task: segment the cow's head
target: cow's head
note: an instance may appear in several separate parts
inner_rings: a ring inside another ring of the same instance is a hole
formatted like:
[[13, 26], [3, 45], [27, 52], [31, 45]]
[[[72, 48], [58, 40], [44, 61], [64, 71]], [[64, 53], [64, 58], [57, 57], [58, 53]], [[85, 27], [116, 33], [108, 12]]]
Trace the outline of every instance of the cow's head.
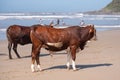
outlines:
[[95, 35], [96, 38], [96, 31], [93, 24], [88, 25], [87, 27], [89, 31], [88, 36], [88, 40], [92, 39]]

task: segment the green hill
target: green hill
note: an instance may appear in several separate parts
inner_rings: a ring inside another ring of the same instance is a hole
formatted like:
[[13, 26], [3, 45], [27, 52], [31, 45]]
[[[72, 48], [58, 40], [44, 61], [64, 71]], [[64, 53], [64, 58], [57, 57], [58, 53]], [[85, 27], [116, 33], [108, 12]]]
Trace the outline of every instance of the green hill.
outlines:
[[93, 14], [120, 14], [120, 0], [112, 0], [112, 2], [108, 4], [105, 8], [102, 9], [97, 11], [92, 11], [86, 13]]
[[109, 13], [107, 12], [112, 13], [116, 13], [120, 12], [120, 0], [114, 0], [104, 8], [100, 11], [106, 12]]

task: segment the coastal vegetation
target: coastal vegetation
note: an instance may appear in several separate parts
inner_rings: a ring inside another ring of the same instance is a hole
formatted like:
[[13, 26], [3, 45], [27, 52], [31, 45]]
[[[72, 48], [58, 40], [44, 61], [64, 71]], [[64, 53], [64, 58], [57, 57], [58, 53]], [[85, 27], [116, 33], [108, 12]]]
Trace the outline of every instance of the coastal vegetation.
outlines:
[[107, 5], [105, 5], [107, 6], [101, 9], [102, 10], [94, 11], [90, 11], [86, 13], [93, 14], [120, 14], [120, 0], [112, 0], [112, 2], [111, 2]]

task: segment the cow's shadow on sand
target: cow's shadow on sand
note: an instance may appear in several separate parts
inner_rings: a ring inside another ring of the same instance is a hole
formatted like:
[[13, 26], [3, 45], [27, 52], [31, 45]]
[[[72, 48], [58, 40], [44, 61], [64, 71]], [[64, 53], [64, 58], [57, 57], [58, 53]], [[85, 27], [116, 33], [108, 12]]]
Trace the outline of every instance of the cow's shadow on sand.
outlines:
[[[52, 56], [48, 53], [44, 54], [46, 53], [42, 54], [42, 53], [38, 56], [41, 57]], [[66, 53], [54, 53], [53, 56], [56, 55], [66, 55]], [[30, 58], [31, 56], [32, 55], [29, 55], [25, 56], [20, 57], [22, 58]]]
[[4, 53], [0, 53], [0, 56], [6, 56], [8, 55]]
[[[40, 54], [40, 57], [50, 56], [50, 54]], [[31, 58], [31, 55], [26, 55], [28, 56], [23, 56], [20, 58]]]
[[[105, 63], [101, 64], [92, 64], [80, 65], [76, 65], [77, 70], [85, 69], [90, 68], [101, 67], [108, 66], [112, 66], [114, 64], [108, 63]], [[57, 66], [53, 66], [45, 69], [43, 70], [48, 70], [61, 69], [67, 69], [66, 65], [59, 65]], [[72, 69], [72, 66], [69, 68]]]
[[[100, 64], [88, 64], [84, 65], [86, 64], [82, 65], [83, 64], [79, 65], [76, 65], [77, 70], [85, 69], [90, 68], [101, 67], [108, 66], [112, 66], [114, 64], [108, 63], [104, 63]], [[48, 68], [42, 69], [45, 70], [49, 70], [62, 69], [67, 69], [66, 65], [56, 65], [58, 66], [53, 66]], [[50, 54], [40, 54], [41, 57], [50, 56]], [[58, 54], [53, 54], [56, 55], [65, 55], [67, 53], [56, 53]], [[32, 56], [30, 55], [21, 57], [22, 58], [30, 58]], [[4, 53], [0, 53], [0, 56], [8, 56], [8, 55]], [[72, 69], [72, 66], [70, 66], [70, 69]]]

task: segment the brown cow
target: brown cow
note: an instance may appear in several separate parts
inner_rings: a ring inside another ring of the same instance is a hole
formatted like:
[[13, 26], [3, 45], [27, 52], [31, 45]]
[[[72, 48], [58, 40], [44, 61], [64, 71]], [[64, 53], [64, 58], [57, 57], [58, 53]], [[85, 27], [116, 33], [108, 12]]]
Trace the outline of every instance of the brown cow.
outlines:
[[66, 28], [59, 29], [47, 27], [39, 26], [33, 26], [31, 31], [30, 34], [31, 39], [32, 43], [32, 50], [31, 54], [32, 56], [32, 60], [31, 69], [33, 73], [35, 70], [35, 61], [37, 62], [37, 66], [39, 70], [42, 70], [40, 66], [39, 56], [40, 52], [40, 48], [41, 49], [43, 45], [45, 45], [45, 49], [52, 51], [59, 51], [67, 49], [69, 46], [70, 50], [70, 53], [68, 53], [68, 58], [67, 67], [69, 70], [70, 66], [70, 56], [72, 59], [72, 64], [73, 70], [76, 70], [75, 62], [76, 56], [76, 51], [79, 47], [82, 51], [83, 50], [85, 45], [87, 41], [91, 39], [94, 35], [94, 26], [92, 25], [88, 25], [85, 27], [73, 26]]
[[19, 59], [20, 57], [20, 56], [17, 51], [17, 46], [18, 44], [23, 45], [27, 44], [32, 43], [30, 37], [30, 29], [31, 31], [30, 27], [23, 26], [17, 25], [12, 25], [9, 27], [8, 28], [6, 32], [7, 37], [8, 41], [8, 45], [9, 55], [9, 59], [12, 59], [11, 53], [11, 49], [13, 45], [13, 49]]
[[[11, 49], [13, 45], [13, 49], [18, 58], [20, 58], [20, 56], [17, 51], [17, 46], [18, 44], [23, 45], [27, 44], [32, 43], [30, 38], [30, 34], [31, 28], [30, 26], [26, 26], [16, 25], [12, 25], [9, 27], [8, 28], [6, 32], [7, 37], [8, 41], [8, 45], [9, 55], [9, 59], [12, 59], [11, 53]], [[53, 27], [54, 26], [48, 25], [45, 26]], [[39, 24], [36, 26], [41, 26]]]

